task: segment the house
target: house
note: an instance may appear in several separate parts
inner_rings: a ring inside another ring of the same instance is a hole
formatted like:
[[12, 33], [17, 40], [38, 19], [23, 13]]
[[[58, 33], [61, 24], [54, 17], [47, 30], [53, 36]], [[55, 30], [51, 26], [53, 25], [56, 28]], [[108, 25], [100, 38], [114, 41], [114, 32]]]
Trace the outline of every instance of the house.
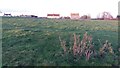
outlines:
[[60, 14], [47, 14], [47, 18], [60, 18]]
[[80, 19], [79, 13], [71, 13], [71, 19]]

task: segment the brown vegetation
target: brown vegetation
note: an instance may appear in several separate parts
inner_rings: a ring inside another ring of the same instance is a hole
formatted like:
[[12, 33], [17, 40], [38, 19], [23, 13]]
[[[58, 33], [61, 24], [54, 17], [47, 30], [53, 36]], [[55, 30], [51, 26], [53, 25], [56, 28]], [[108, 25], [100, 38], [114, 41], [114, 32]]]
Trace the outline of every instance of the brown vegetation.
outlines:
[[[79, 56], [80, 57], [84, 55], [85, 56], [87, 61], [89, 60], [92, 55], [95, 56], [96, 54], [101, 56], [105, 54], [104, 53], [108, 52], [112, 54], [114, 54], [111, 44], [110, 42], [109, 44], [107, 39], [104, 45], [103, 43], [103, 45], [100, 49], [99, 52], [95, 52], [95, 49], [93, 44], [92, 43], [92, 36], [90, 35], [88, 35], [87, 31], [83, 36], [82, 40], [80, 40], [80, 35], [76, 35], [74, 32], [74, 43], [71, 51], [72, 51], [74, 56]], [[61, 43], [61, 45], [64, 51], [64, 53], [68, 52], [66, 45], [66, 41], [61, 40], [60, 36], [59, 39]]]

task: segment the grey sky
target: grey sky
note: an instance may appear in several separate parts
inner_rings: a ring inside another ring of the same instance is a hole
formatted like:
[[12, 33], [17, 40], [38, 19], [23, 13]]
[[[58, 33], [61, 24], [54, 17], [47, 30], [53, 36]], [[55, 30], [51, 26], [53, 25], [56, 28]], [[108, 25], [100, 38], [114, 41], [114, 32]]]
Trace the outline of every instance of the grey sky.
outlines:
[[46, 16], [47, 13], [58, 13], [62, 15], [60, 16], [68, 16], [71, 14], [69, 13], [76, 12], [80, 14], [80, 16], [81, 16], [85, 14], [89, 14], [92, 16], [90, 17], [95, 17], [100, 13], [104, 11], [106, 11], [110, 12], [115, 18], [118, 13], [118, 4], [119, 0], [0, 0], [0, 11], [2, 11], [4, 13], [12, 13], [13, 15], [28, 14], [34, 14], [40, 16]]

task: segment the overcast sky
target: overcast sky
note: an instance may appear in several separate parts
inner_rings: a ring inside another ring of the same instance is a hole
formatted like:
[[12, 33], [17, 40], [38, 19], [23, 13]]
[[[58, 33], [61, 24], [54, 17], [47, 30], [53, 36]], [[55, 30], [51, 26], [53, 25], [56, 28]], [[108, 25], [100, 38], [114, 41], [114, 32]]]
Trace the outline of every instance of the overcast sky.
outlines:
[[120, 0], [0, 0], [0, 11], [2, 11], [4, 13], [11, 13], [13, 15], [29, 14], [32, 14], [40, 16], [46, 16], [48, 12], [49, 13], [58, 13], [62, 16], [70, 16], [70, 13], [78, 13], [81, 15], [79, 16], [86, 14], [90, 14], [91, 16], [91, 17], [95, 18], [93, 17], [97, 17], [98, 14], [104, 11], [110, 12], [113, 17], [116, 17], [118, 13], [118, 3]]

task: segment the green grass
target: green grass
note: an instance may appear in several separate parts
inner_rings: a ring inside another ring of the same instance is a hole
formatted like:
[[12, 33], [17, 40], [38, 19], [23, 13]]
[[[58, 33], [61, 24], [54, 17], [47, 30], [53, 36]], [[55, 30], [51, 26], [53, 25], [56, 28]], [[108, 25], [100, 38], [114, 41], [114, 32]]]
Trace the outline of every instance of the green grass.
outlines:
[[[30, 65], [38, 66], [42, 65], [43, 66], [93, 66], [91, 65], [98, 66], [111, 66], [112, 64], [117, 65], [118, 65], [118, 60], [114, 58], [119, 57], [118, 46], [119, 48], [118, 43], [118, 21], [114, 20], [108, 21], [92, 20], [84, 21], [69, 20], [51, 19], [44, 19], [26, 18], [2, 18], [2, 26], [3, 30], [2, 35], [2, 65], [5, 66], [15, 66], [19, 65], [28, 66], [26, 65], [32, 66]], [[98, 40], [99, 39], [100, 39], [102, 43], [106, 40], [109, 40], [112, 44], [113, 49], [115, 53], [114, 55], [107, 55], [104, 59], [98, 58], [100, 59], [95, 59], [93, 58], [86, 62], [84, 57], [76, 61], [74, 61], [74, 59], [73, 55], [63, 55], [63, 50], [61, 46], [60, 45], [59, 36], [61, 36], [61, 38], [66, 40], [67, 44], [67, 46], [71, 46], [74, 44], [70, 41], [73, 41], [72, 36], [73, 38], [73, 33], [75, 33], [82, 36], [86, 31], [93, 36], [93, 40], [96, 50], [100, 50], [99, 49], [101, 46]]]

